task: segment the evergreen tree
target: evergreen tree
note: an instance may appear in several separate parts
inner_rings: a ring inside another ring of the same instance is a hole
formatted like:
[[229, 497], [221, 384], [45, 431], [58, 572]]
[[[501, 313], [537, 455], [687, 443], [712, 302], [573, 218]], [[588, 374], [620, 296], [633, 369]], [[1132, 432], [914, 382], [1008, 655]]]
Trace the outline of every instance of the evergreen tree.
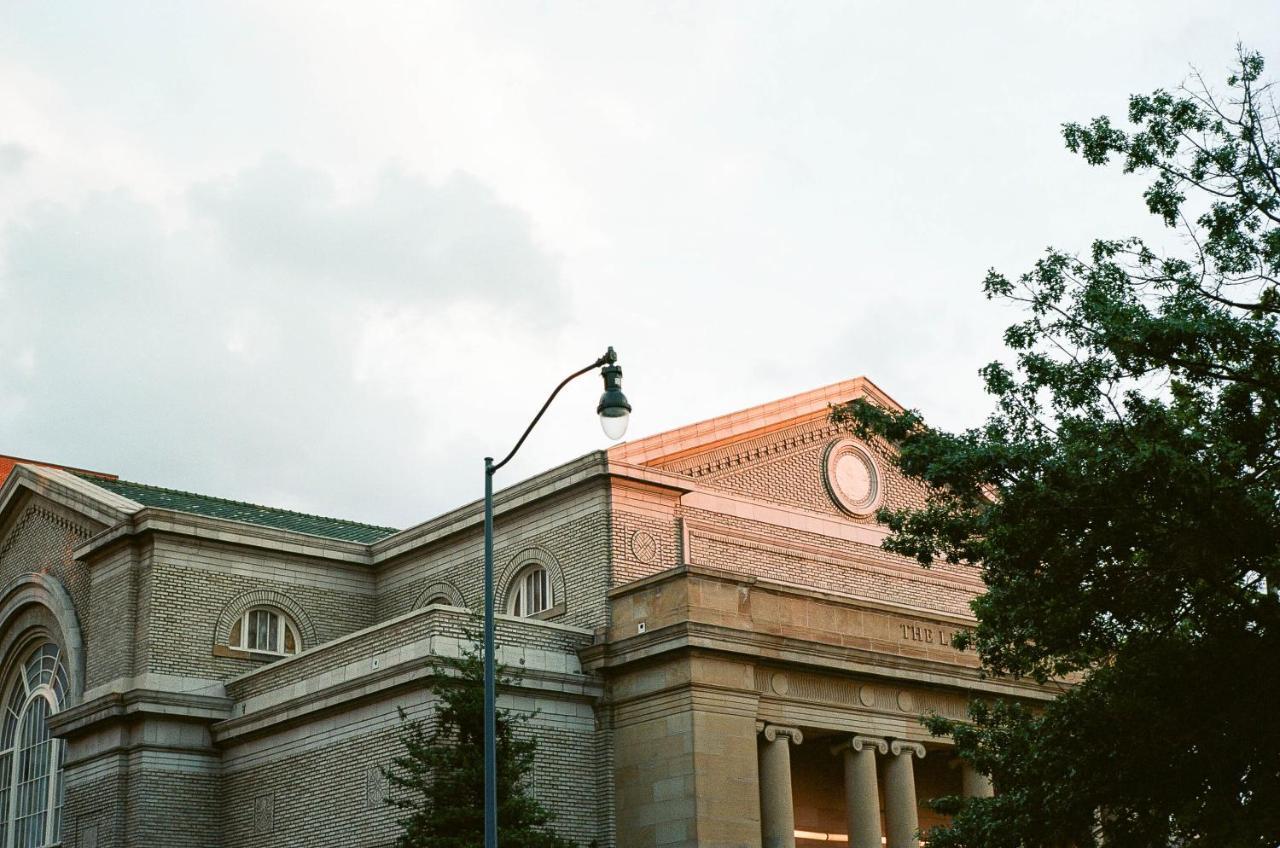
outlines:
[[1063, 128], [1067, 147], [1095, 166], [1119, 159], [1125, 171], [1153, 177], [1144, 194], [1149, 210], [1178, 234], [1167, 249], [1136, 239], [1096, 241], [1087, 257], [1054, 250], [1016, 280], [993, 271], [986, 280], [987, 296], [1020, 304], [1028, 316], [1004, 334], [1014, 362], [983, 370], [996, 407], [984, 426], [959, 434], [932, 429], [914, 412], [896, 414], [863, 402], [837, 409], [834, 418], [896, 445], [899, 465], [933, 493], [922, 508], [881, 513], [892, 532], [884, 547], [927, 564], [938, 558], [979, 568], [988, 589], [972, 605], [978, 624], [957, 642], [977, 650], [987, 674], [1072, 682], [1042, 710], [1011, 703], [976, 703], [967, 724], [932, 718], [931, 731], [953, 735], [959, 752], [995, 780], [995, 798], [941, 802], [956, 818], [928, 835], [933, 848], [1022, 848], [1032, 846], [1275, 846], [1280, 844], [1280, 366], [1280, 121], [1259, 56], [1243, 51], [1223, 95], [1194, 78], [1180, 89], [1130, 97], [1127, 128], [1102, 117]]
[[[399, 821], [403, 830], [395, 844], [399, 848], [476, 848], [484, 845], [483, 659], [474, 648], [457, 658], [446, 658], [430, 684], [438, 699], [434, 725], [430, 730], [422, 720], [409, 720], [401, 710], [403, 754], [394, 758], [391, 768], [383, 770], [391, 788], [387, 802], [406, 813]], [[530, 795], [525, 780], [533, 768], [537, 744], [532, 732], [520, 732], [534, 716], [498, 708], [496, 722], [498, 821], [499, 839], [503, 848], [574, 848], [575, 843], [557, 836], [550, 826], [554, 816]], [[519, 681], [502, 666], [498, 670], [499, 689]]]

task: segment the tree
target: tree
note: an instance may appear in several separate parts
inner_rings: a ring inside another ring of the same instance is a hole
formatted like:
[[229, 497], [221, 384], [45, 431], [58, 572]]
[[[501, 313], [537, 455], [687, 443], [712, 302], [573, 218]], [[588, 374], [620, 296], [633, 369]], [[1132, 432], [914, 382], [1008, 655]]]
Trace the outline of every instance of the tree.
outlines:
[[[434, 725], [429, 730], [422, 720], [408, 720], [401, 710], [401, 739], [405, 750], [384, 773], [393, 788], [386, 801], [407, 814], [399, 820], [403, 831], [395, 843], [398, 848], [473, 848], [484, 845], [483, 660], [474, 648], [457, 658], [446, 658], [430, 684], [439, 699]], [[524, 781], [533, 767], [537, 744], [532, 734], [519, 732], [533, 716], [499, 708], [496, 717], [498, 820], [500, 840], [504, 848], [574, 848], [575, 843], [557, 836], [550, 827], [553, 817], [528, 791]], [[498, 668], [498, 686], [503, 687], [518, 682], [505, 668]]]
[[927, 719], [934, 734], [952, 734], [960, 754], [993, 778], [998, 794], [992, 799], [943, 799], [936, 804], [955, 818], [927, 836], [935, 848], [1025, 846], [1280, 845], [1280, 290], [1280, 122], [1260, 56], [1241, 50], [1224, 96], [1193, 75], [1180, 89], [1130, 97], [1127, 129], [1104, 117], [1064, 127], [1065, 146], [1095, 167], [1117, 160], [1125, 171], [1150, 176], [1146, 205], [1171, 230], [1167, 248], [1137, 238], [1095, 241], [1086, 257], [1053, 249], [1016, 280], [992, 270], [984, 282], [987, 297], [1019, 303], [1025, 318], [1004, 333], [1012, 364], [991, 364], [981, 371], [995, 408], [983, 426], [955, 434], [929, 427], [915, 411], [896, 414], [862, 401], [833, 410], [834, 420], [895, 445], [901, 468], [932, 492], [922, 508], [884, 511], [888, 549], [928, 565], [938, 559], [979, 568], [988, 589], [971, 604], [978, 623], [957, 642], [978, 652], [985, 673], [1061, 685], [1062, 694], [1041, 709], [1000, 701], [975, 703], [968, 722]]

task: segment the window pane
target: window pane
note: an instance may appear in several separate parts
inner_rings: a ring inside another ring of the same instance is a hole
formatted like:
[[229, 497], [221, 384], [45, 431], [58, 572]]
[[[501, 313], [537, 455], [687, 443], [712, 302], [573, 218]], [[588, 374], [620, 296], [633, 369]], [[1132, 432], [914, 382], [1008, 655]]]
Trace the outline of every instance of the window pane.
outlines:
[[237, 648], [241, 647], [242, 641], [243, 620], [237, 620], [232, 626], [229, 637], [228, 643], [230, 647]]
[[293, 629], [286, 623], [284, 626], [284, 653], [289, 654], [293, 654], [297, 652], [296, 638]]
[[50, 737], [48, 728], [49, 704], [43, 697], [37, 697], [27, 707], [21, 721], [19, 759], [14, 844], [15, 848], [36, 848], [44, 843], [45, 826], [48, 813], [50, 764], [54, 741]]

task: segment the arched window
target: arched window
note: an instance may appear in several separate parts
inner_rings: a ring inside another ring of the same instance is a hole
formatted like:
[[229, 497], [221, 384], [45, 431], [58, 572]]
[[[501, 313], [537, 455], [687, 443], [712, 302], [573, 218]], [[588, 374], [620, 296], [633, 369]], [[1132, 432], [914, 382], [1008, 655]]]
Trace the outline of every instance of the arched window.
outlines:
[[547, 569], [539, 564], [532, 564], [518, 573], [510, 593], [509, 612], [515, 616], [529, 617], [553, 608], [552, 586]]
[[252, 607], [232, 624], [228, 639], [228, 647], [256, 653], [280, 656], [289, 656], [299, 652], [301, 644], [296, 625], [278, 609], [271, 607]]
[[437, 594], [427, 599], [424, 606], [441, 605], [453, 606], [454, 604], [453, 600], [444, 594]]
[[0, 845], [23, 848], [55, 845], [61, 841], [62, 812], [64, 795], [63, 776], [64, 743], [50, 735], [47, 719], [62, 708], [68, 687], [67, 675], [58, 646], [47, 641], [34, 649], [9, 682], [0, 734]]

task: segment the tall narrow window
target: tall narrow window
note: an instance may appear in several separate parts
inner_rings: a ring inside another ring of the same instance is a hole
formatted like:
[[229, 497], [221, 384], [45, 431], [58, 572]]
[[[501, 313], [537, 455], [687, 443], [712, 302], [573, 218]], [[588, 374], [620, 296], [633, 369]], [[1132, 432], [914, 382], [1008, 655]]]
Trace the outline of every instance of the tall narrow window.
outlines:
[[296, 626], [284, 614], [273, 608], [260, 607], [251, 609], [233, 623], [228, 638], [228, 646], [256, 653], [287, 656], [298, 652], [300, 643]]
[[52, 643], [44, 643], [33, 650], [10, 683], [0, 726], [0, 844], [8, 848], [39, 848], [61, 842], [64, 743], [50, 735], [48, 718], [62, 708], [69, 684], [59, 648]]
[[517, 576], [513, 589], [510, 610], [511, 614], [523, 617], [532, 616], [550, 609], [554, 605], [548, 571], [540, 565], [534, 565], [527, 568]]

